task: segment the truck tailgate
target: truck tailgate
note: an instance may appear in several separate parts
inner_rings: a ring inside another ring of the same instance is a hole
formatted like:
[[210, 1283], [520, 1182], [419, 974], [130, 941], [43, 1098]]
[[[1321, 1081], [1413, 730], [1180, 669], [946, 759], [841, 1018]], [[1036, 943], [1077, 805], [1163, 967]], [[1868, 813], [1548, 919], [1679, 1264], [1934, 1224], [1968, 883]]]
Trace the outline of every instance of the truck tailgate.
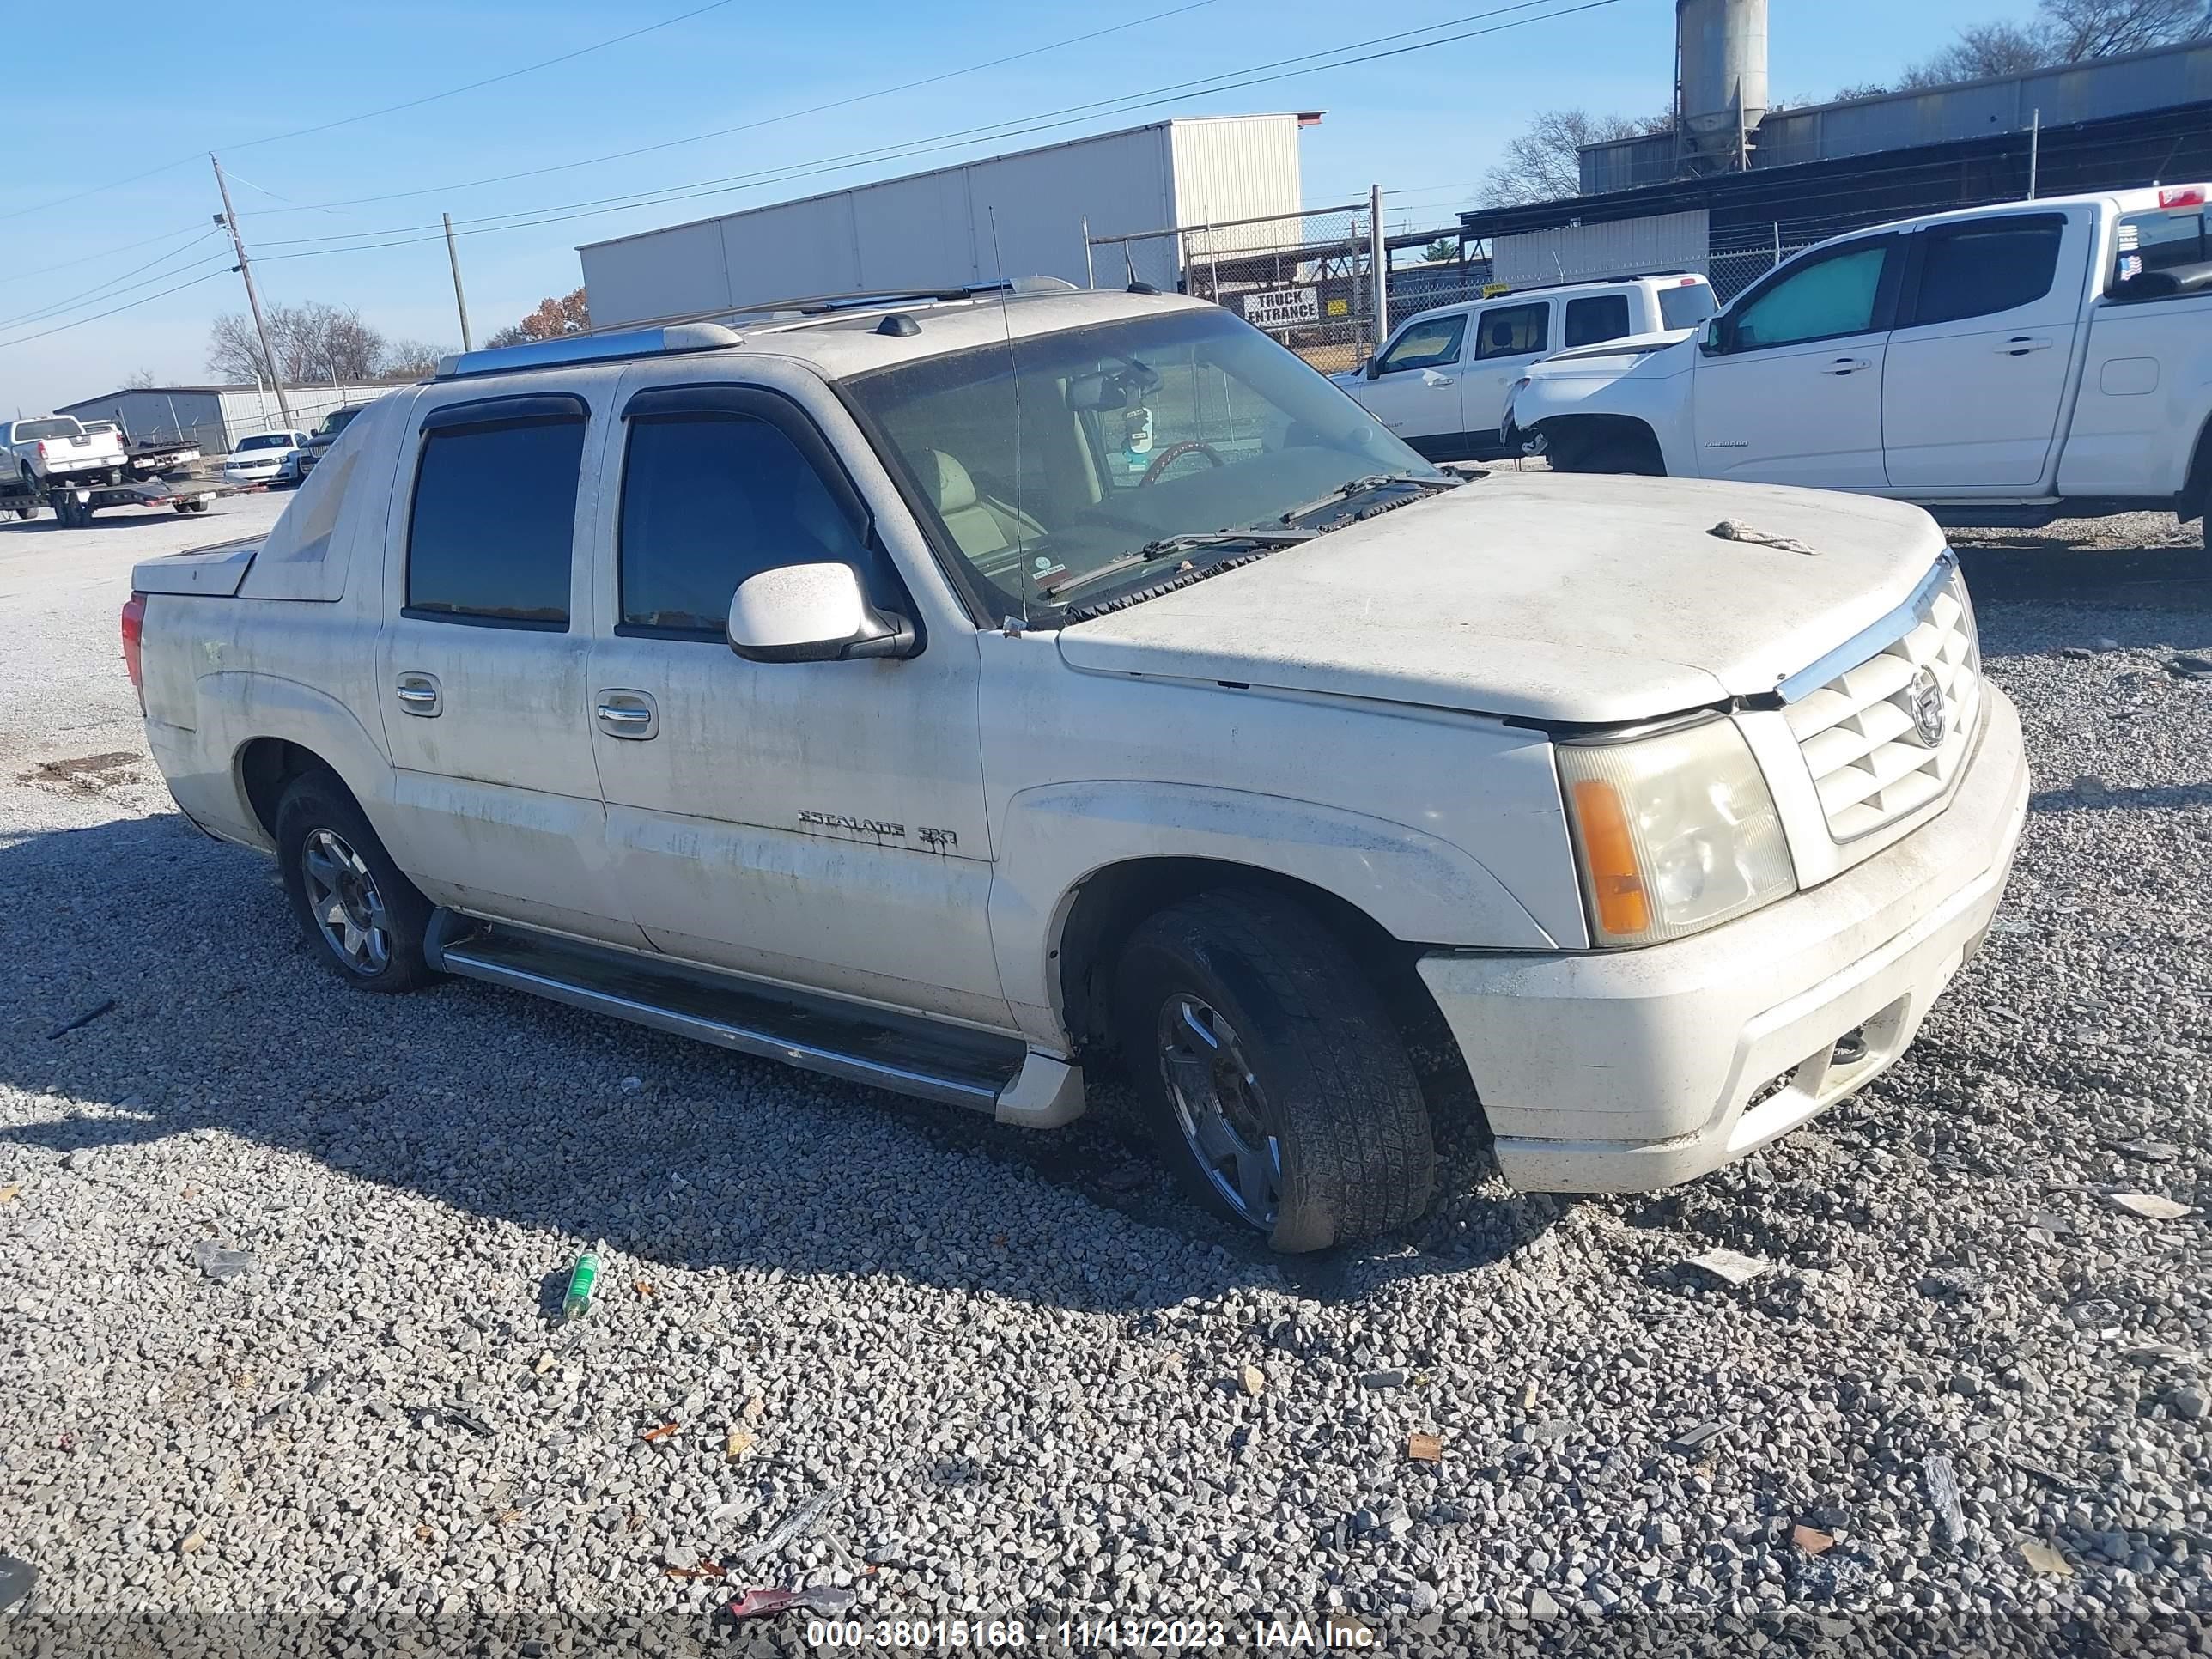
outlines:
[[223, 597], [235, 596], [264, 538], [253, 538], [144, 561], [133, 568], [132, 586], [138, 592]]

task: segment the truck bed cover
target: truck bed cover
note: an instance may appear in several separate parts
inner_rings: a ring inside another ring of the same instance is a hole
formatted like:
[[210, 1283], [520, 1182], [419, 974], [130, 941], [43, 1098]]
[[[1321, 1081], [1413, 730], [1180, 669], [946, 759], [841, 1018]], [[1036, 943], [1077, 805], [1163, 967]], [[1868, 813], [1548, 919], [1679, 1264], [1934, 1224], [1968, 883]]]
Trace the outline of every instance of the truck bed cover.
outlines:
[[226, 597], [235, 597], [253, 558], [262, 545], [263, 538], [252, 538], [145, 561], [133, 568], [132, 587], [139, 592]]

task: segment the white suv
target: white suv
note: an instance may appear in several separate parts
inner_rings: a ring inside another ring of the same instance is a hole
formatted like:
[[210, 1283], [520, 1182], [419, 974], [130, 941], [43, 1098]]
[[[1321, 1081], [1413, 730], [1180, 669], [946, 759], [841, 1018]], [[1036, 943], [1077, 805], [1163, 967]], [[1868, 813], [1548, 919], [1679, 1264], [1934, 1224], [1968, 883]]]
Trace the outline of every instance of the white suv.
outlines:
[[[1966, 592], [1933, 523], [1914, 507], [1797, 491], [1436, 471], [1268, 337], [1212, 304], [1052, 288], [584, 337], [472, 354], [369, 406], [340, 435], [266, 539], [140, 565], [124, 630], [154, 752], [184, 812], [213, 835], [272, 850], [314, 951], [362, 989], [399, 992], [454, 973], [1042, 1128], [1083, 1110], [1088, 1069], [1117, 1050], [1194, 1193], [1290, 1249], [1401, 1226], [1429, 1202], [1436, 1160], [1407, 1020], [1441, 1012], [1480, 1094], [1505, 1174], [1527, 1188], [1639, 1189], [1689, 1178], [1784, 1133], [1891, 1064], [1991, 922], [2021, 823], [2028, 780], [2013, 709], [1981, 677]], [[1729, 519], [1783, 544], [1715, 538]]]
[[1424, 311], [1403, 321], [1381, 350], [1358, 368], [1330, 377], [1410, 446], [1432, 460], [1486, 459], [1506, 453], [1501, 432], [1510, 391], [1533, 362], [1559, 350], [1694, 328], [1717, 312], [1712, 289], [1704, 276], [1680, 272], [1513, 291]]

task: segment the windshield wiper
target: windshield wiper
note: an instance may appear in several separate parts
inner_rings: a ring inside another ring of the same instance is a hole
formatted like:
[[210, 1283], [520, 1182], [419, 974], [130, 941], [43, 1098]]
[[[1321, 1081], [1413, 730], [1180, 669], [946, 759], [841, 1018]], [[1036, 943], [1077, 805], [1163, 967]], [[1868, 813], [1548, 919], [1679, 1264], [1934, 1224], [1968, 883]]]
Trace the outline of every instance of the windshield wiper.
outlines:
[[1132, 553], [1042, 591], [1054, 596], [1092, 583], [1114, 574], [1149, 564], [1163, 558], [1186, 552], [1228, 548], [1276, 549], [1302, 544], [1322, 533], [1316, 529], [1301, 528], [1259, 528], [1177, 533], [1147, 543]]
[[1407, 485], [1427, 490], [1437, 490], [1457, 488], [1468, 480], [1462, 477], [1445, 476], [1432, 477], [1407, 473], [1381, 473], [1361, 476], [1340, 487], [1329, 500], [1343, 500], [1356, 495], [1389, 486]]

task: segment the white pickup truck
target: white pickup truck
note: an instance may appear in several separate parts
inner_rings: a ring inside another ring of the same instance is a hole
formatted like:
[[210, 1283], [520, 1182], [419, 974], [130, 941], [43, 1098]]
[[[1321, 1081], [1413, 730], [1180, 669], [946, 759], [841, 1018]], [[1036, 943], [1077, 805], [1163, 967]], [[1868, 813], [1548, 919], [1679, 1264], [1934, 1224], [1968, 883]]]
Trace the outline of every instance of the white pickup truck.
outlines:
[[[1505, 1174], [1527, 1189], [1647, 1189], [1705, 1172], [1789, 1131], [1892, 1064], [1992, 921], [2023, 819], [2028, 779], [2015, 713], [1981, 672], [1968, 594], [1934, 524], [1914, 507], [1789, 489], [1439, 472], [1287, 351], [1213, 305], [1029, 280], [1007, 294], [911, 299], [722, 325], [691, 324], [466, 354], [356, 417], [264, 539], [140, 564], [122, 629], [153, 751], [183, 812], [211, 835], [272, 851], [314, 953], [363, 990], [402, 991], [457, 974], [1040, 1128], [1083, 1110], [1086, 1070], [1117, 1049], [1192, 1191], [1287, 1250], [1376, 1234], [1417, 1218], [1436, 1178], [1430, 1118], [1406, 1023], [1443, 1016], [1476, 1087]], [[1717, 538], [1726, 519], [1812, 550]]]
[[2206, 185], [2193, 185], [2005, 204], [1885, 225], [1833, 240], [1799, 255], [1747, 289], [1699, 331], [1661, 333], [1559, 354], [1534, 364], [1514, 391], [1505, 418], [1509, 442], [1539, 440], [1555, 468], [1812, 485], [1914, 501], [1949, 522], [2039, 526], [2057, 519], [2160, 508], [2199, 519], [2212, 486], [2212, 252], [2205, 235]]
[[50, 489], [59, 484], [91, 487], [118, 483], [128, 468], [123, 439], [112, 426], [100, 422], [94, 430], [71, 416], [51, 415], [6, 422], [0, 459], [0, 490], [6, 497], [0, 504], [27, 518], [33, 515]]

